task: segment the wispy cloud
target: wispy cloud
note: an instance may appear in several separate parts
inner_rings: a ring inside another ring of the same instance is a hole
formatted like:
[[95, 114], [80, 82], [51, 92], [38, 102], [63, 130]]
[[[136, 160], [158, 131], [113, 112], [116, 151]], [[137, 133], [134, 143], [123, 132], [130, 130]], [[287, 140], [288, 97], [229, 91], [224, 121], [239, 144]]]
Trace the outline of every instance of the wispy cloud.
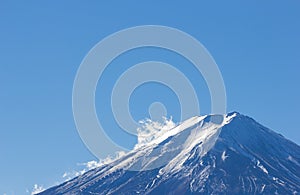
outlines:
[[137, 129], [138, 134], [137, 137], [138, 138], [138, 142], [135, 146], [135, 148], [138, 148], [145, 145], [155, 139], [161, 136], [168, 131], [176, 126], [177, 125], [173, 122], [172, 117], [169, 119], [165, 117], [162, 118], [164, 119], [160, 122], [158, 121], [154, 121], [150, 119], [147, 119], [139, 121], [141, 127]]
[[31, 195], [33, 195], [41, 192], [45, 190], [45, 188], [41, 185], [40, 187], [38, 184], [34, 184], [33, 191], [32, 189]]
[[101, 159], [98, 161], [93, 160], [88, 162], [82, 163], [78, 163], [77, 165], [81, 167], [84, 167], [80, 170], [74, 170], [66, 172], [62, 175], [62, 179], [63, 177], [64, 181], [67, 181], [73, 178], [81, 175], [87, 172], [88, 171], [98, 167], [102, 166], [106, 164], [108, 164], [115, 160], [120, 158], [126, 154], [126, 152], [122, 151], [117, 151], [114, 157], [108, 156], [107, 158], [103, 159]]

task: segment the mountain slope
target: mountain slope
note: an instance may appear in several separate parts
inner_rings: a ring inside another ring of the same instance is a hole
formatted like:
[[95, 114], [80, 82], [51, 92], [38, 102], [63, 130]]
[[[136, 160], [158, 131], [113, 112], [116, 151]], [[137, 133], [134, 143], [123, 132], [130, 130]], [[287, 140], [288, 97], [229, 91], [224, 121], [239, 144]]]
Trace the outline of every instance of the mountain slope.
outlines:
[[144, 146], [137, 148], [125, 156], [107, 165], [103, 165], [69, 181], [40, 193], [44, 195], [51, 194], [250, 194], [298, 194], [300, 190], [300, 147], [276, 133], [259, 124], [250, 118], [235, 112], [227, 115], [215, 115], [194, 117], [186, 121]]

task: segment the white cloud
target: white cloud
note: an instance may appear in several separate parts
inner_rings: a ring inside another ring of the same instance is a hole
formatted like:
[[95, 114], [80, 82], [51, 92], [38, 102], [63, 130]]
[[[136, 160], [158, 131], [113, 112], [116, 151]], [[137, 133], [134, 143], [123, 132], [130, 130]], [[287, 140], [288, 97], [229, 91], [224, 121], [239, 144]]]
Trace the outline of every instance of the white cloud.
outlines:
[[172, 121], [172, 117], [169, 119], [165, 117], [164, 117], [162, 122], [157, 121], [153, 121], [150, 119], [146, 119], [138, 122], [141, 124], [141, 127], [137, 129], [138, 135], [138, 142], [135, 146], [135, 148], [138, 148], [145, 145], [155, 139], [161, 136], [168, 131], [176, 126], [176, 124]]
[[34, 185], [31, 195], [33, 195], [41, 192], [45, 190], [46, 189], [42, 186], [37, 185], [39, 184], [34, 184]]
[[67, 172], [64, 173], [62, 177], [63, 177], [64, 181], [67, 181], [73, 178], [81, 175], [87, 172], [88, 171], [106, 164], [108, 164], [115, 160], [120, 158], [126, 154], [126, 152], [122, 151], [117, 151], [114, 157], [108, 156], [107, 158], [103, 159], [102, 159], [98, 161], [93, 160], [85, 163], [79, 163], [76, 165], [80, 166], [84, 166], [84, 168], [80, 170], [75, 170]]

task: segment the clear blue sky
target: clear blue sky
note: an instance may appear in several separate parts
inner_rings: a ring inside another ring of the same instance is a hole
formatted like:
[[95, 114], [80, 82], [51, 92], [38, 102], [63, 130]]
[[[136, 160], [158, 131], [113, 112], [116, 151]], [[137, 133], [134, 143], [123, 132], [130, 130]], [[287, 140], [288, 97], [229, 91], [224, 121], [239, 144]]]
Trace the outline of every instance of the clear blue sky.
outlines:
[[[106, 36], [119, 30], [137, 25], [154, 24], [170, 26], [186, 32], [198, 39], [209, 51], [217, 62], [224, 79], [227, 91], [228, 111], [235, 110], [254, 118], [259, 122], [299, 144], [300, 140], [300, 133], [298, 125], [300, 104], [299, 78], [300, 70], [300, 2], [295, 0], [281, 1], [210, 1], [209, 3], [169, 1], [111, 1], [104, 3], [97, 1], [13, 1], [3, 0], [0, 4], [0, 115], [0, 194], [26, 194], [26, 189], [31, 190], [34, 184], [41, 184], [47, 187], [57, 182], [65, 171], [77, 169], [77, 163], [96, 159], [85, 147], [77, 133], [72, 114], [72, 88], [77, 69], [85, 55], [95, 44]], [[203, 79], [190, 68], [185, 68], [183, 59], [166, 51], [151, 49], [144, 49], [125, 54], [116, 60], [103, 76], [108, 85], [97, 87], [96, 101], [98, 114], [103, 117], [106, 127], [114, 129], [111, 112], [105, 102], [101, 102], [102, 90], [108, 92], [117, 74], [122, 72], [117, 63], [124, 63], [128, 65], [145, 60], [168, 60], [169, 63], [181, 68], [198, 90], [202, 113], [209, 113], [210, 104], [208, 91]], [[162, 86], [152, 84], [138, 88], [132, 96], [132, 113], [137, 120], [147, 116], [147, 108], [151, 102], [158, 100], [166, 103], [169, 115], [173, 115], [175, 120], [178, 120], [179, 104], [174, 94]], [[135, 143], [133, 138], [124, 139], [121, 144], [131, 146]]]

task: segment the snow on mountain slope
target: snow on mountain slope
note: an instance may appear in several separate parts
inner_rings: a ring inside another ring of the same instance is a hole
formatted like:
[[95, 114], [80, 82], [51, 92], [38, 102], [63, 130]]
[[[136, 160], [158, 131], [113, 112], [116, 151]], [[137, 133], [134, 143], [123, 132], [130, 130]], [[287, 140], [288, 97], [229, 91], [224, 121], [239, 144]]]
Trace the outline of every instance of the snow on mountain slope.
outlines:
[[109, 164], [99, 167], [69, 181], [40, 193], [44, 195], [51, 194], [250, 194], [298, 194], [300, 190], [300, 147], [249, 118], [238, 113], [232, 113], [227, 115], [214, 115], [194, 117], [173, 128], [146, 144], [137, 147], [131, 152]]

